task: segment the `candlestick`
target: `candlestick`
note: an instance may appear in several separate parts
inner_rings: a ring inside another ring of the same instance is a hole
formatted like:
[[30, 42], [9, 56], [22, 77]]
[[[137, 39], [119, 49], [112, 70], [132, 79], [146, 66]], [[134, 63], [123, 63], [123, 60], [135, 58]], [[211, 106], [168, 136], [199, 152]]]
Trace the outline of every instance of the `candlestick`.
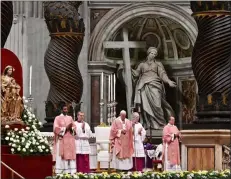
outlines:
[[104, 84], [103, 86], [104, 82], [104, 78], [103, 77], [104, 75], [102, 71], [101, 76], [101, 100], [102, 100], [104, 95], [103, 94], [103, 90]]
[[32, 79], [32, 66], [30, 66], [30, 75], [29, 88], [29, 95], [33, 94], [31, 93]]
[[113, 75], [112, 74], [110, 75], [111, 79], [111, 101], [113, 101], [113, 82], [114, 84], [113, 79]]
[[110, 80], [110, 74], [108, 77], [109, 82], [108, 85], [108, 102], [110, 102], [110, 87], [111, 81], [110, 83], [111, 78]]
[[116, 90], [116, 77], [114, 72], [114, 97], [113, 101], [115, 101], [115, 96], [116, 92], [115, 88]]
[[99, 102], [100, 106], [100, 124], [104, 123], [103, 122], [103, 109], [104, 103], [102, 99], [100, 103]]
[[34, 99], [31, 94], [28, 98], [27, 96], [27, 99], [29, 103], [29, 109], [32, 113], [33, 112], [32, 105]]
[[107, 114], [108, 118], [107, 116], [107, 120], [109, 127], [111, 124], [111, 103], [108, 103], [107, 106], [108, 107]]

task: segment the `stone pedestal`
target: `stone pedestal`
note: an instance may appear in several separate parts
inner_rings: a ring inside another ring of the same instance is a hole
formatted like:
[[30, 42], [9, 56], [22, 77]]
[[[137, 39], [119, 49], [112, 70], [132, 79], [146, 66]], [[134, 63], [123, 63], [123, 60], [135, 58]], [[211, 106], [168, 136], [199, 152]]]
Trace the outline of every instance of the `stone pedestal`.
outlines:
[[162, 143], [162, 133], [163, 133], [162, 129], [158, 130], [147, 129], [146, 132], [146, 136], [149, 140], [149, 142], [151, 142], [153, 144], [158, 145]]
[[195, 170], [193, 171], [200, 170], [221, 170], [222, 168], [222, 159], [223, 155], [222, 148], [223, 145], [229, 146], [230, 144], [230, 130], [183, 130], [181, 131], [183, 138], [182, 137], [181, 154], [181, 161], [182, 169], [190, 171]]

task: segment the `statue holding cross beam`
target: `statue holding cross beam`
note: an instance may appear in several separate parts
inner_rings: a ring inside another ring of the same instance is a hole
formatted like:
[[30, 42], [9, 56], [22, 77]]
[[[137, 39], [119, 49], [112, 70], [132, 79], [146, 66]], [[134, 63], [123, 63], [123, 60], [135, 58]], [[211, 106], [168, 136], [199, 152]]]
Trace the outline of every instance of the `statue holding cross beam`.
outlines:
[[[157, 129], [161, 129], [167, 124], [167, 119], [171, 116], [175, 116], [172, 107], [168, 103], [165, 98], [165, 91], [163, 83], [167, 84], [171, 87], [176, 87], [175, 82], [171, 81], [168, 77], [164, 68], [161, 62], [156, 61], [155, 58], [158, 52], [155, 47], [150, 47], [147, 52], [147, 57], [146, 61], [140, 63], [136, 70], [131, 69], [132, 78], [135, 83], [135, 88], [133, 91], [134, 97], [133, 101], [136, 107], [141, 113], [140, 119], [145, 128]], [[120, 73], [124, 71], [124, 67], [120, 66], [117, 73]]]

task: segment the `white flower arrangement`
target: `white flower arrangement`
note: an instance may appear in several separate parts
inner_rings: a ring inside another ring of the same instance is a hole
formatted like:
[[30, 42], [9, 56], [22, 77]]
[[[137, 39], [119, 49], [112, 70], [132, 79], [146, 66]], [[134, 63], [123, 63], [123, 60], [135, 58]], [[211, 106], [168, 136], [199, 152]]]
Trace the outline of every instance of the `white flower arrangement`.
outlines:
[[[18, 128], [14, 128], [14, 130], [11, 130], [7, 132], [5, 139], [8, 143], [8, 144], [11, 148], [11, 152], [14, 154], [30, 155], [34, 155], [39, 154], [39, 155], [50, 154], [52, 149], [50, 146], [46, 137], [42, 136], [41, 132], [38, 130], [42, 125], [42, 124], [29, 109], [25, 104], [24, 106], [24, 111], [22, 117], [22, 119], [27, 126], [26, 129], [23, 129], [19, 130]], [[5, 126], [6, 129], [10, 128], [8, 127], [10, 126]]]
[[62, 173], [55, 176], [49, 176], [45, 178], [48, 179], [97, 179], [171, 179], [169, 178], [176, 179], [203, 179], [201, 178], [210, 179], [230, 179], [231, 175], [229, 170], [226, 170], [222, 171], [200, 171], [194, 172], [196, 171], [188, 172], [190, 171], [172, 172], [161, 172], [163, 173], [157, 172], [151, 172], [153, 171], [141, 173], [143, 172], [130, 172], [126, 173], [122, 172], [112, 173], [108, 174], [107, 172], [99, 173], [91, 173], [87, 174], [79, 173], [74, 174]]
[[28, 106], [24, 105], [24, 111], [22, 115], [22, 119], [25, 123], [26, 125], [31, 127], [35, 128], [39, 129], [38, 128], [42, 127], [42, 124], [29, 109]]

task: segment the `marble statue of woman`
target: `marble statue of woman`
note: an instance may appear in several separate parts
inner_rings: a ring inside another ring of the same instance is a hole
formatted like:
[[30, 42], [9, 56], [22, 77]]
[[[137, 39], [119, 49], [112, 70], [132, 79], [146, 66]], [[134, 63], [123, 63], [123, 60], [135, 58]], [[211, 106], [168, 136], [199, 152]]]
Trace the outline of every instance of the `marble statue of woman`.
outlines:
[[158, 52], [155, 47], [150, 47], [147, 52], [147, 56], [146, 61], [142, 62], [138, 65], [137, 69], [132, 69], [132, 76], [135, 83], [134, 98], [134, 103], [138, 110], [141, 114], [140, 118], [142, 123], [146, 129], [152, 128], [153, 129], [162, 129], [167, 123], [167, 119], [174, 114], [173, 110], [166, 100], [165, 97], [165, 92], [163, 83], [167, 84], [171, 87], [176, 87], [175, 82], [171, 81], [168, 77], [164, 68], [161, 62], [156, 61], [155, 57], [157, 56]]
[[21, 121], [21, 117], [23, 109], [23, 104], [22, 99], [19, 94], [20, 88], [20, 87], [16, 82], [14, 78], [12, 77], [14, 69], [12, 66], [6, 66], [1, 77], [1, 121], [8, 122], [13, 121], [11, 122], [17, 121]]

